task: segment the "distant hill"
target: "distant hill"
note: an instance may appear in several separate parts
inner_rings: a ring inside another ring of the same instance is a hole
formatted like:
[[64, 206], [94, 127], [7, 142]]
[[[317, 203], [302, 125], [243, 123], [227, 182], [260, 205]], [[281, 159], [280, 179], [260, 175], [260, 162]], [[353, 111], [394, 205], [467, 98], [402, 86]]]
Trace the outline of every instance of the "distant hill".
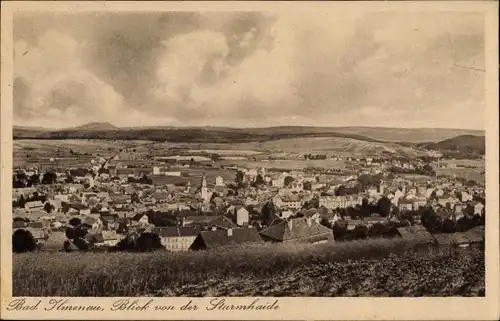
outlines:
[[112, 130], [116, 130], [119, 128], [107, 122], [93, 122], [91, 123], [90, 123], [79, 126], [66, 129], [66, 130], [79, 131], [101, 131]]
[[482, 130], [454, 129], [442, 128], [394, 128], [372, 127], [339, 127], [334, 130], [339, 133], [348, 134], [355, 134], [373, 138], [374, 139], [384, 141], [414, 143], [437, 142], [462, 135], [484, 136], [485, 132]]
[[467, 153], [484, 154], [486, 145], [484, 136], [465, 135], [461, 135], [435, 143], [431, 142], [418, 144], [418, 147], [441, 151], [451, 151], [456, 152]]
[[235, 143], [250, 142], [262, 142], [274, 140], [295, 138], [302, 137], [343, 137], [372, 142], [379, 142], [375, 139], [354, 134], [347, 134], [337, 133], [332, 130], [318, 130], [314, 128], [304, 127], [292, 127], [256, 129], [242, 129], [207, 127], [162, 127], [130, 128], [119, 128], [107, 123], [93, 123], [82, 126], [58, 130], [33, 131], [26, 128], [14, 128], [13, 135], [15, 139], [96, 139], [119, 140], [145, 140], [179, 142]]
[[483, 131], [452, 129], [413, 129], [391, 128], [361, 127], [322, 127], [300, 126], [288, 126], [257, 128], [198, 127], [118, 127], [106, 122], [95, 122], [76, 127], [55, 130], [50, 129], [22, 127], [14, 126], [13, 133], [14, 139], [83, 139], [144, 140], [182, 142], [201, 142], [224, 143], [255, 142], [261, 142], [284, 139], [312, 137], [340, 137], [369, 142], [397, 142], [405, 146], [410, 147], [418, 143], [437, 142], [460, 135], [470, 135], [479, 136], [484, 135]]

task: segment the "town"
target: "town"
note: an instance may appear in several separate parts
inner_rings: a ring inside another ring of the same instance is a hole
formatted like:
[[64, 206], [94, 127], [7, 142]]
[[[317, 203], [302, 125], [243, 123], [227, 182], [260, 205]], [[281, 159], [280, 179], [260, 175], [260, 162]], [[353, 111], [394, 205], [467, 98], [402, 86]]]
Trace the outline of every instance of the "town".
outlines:
[[[262, 157], [250, 151], [168, 149], [154, 148], [154, 141], [91, 153], [81, 153], [61, 148], [55, 155], [36, 155], [36, 149], [30, 149], [13, 170], [13, 251], [142, 251], [163, 250], [172, 252], [205, 250], [224, 246], [260, 243], [307, 243], [312, 244], [378, 238], [417, 240], [421, 243], [442, 246], [467, 247], [484, 243], [485, 201], [484, 183], [455, 175], [436, 174], [436, 170], [447, 167], [465, 167], [469, 165], [446, 165], [432, 150], [425, 156], [408, 157], [386, 154], [382, 157], [359, 157], [316, 153], [286, 155], [275, 153]], [[309, 160], [326, 160], [342, 166], [307, 166], [302, 163]], [[287, 167], [287, 162], [300, 165]]]

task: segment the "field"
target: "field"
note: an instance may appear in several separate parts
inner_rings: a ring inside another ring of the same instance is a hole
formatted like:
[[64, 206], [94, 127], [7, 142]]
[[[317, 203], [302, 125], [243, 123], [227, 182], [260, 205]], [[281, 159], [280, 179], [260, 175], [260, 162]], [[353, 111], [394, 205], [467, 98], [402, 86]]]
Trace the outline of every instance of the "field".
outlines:
[[355, 157], [376, 157], [381, 156], [383, 151], [401, 155], [408, 155], [413, 156], [420, 153], [416, 150], [398, 145], [393, 143], [383, 143], [366, 141], [340, 137], [309, 137], [305, 138], [283, 139], [263, 142], [257, 142], [234, 144], [234, 148], [239, 149], [275, 152], [280, 152], [289, 154], [320, 153], [334, 156]]
[[428, 249], [417, 252], [410, 250], [414, 244], [401, 240], [385, 240], [381, 239], [316, 245], [254, 245], [220, 248], [211, 251], [171, 253], [166, 252], [146, 253], [37, 253], [13, 255], [13, 296], [328, 296], [484, 296], [484, 251], [477, 249], [461, 250], [457, 252], [449, 252]]
[[[121, 149], [150, 143], [146, 141], [116, 141], [94, 140], [13, 140], [13, 156], [14, 166], [44, 165], [47, 166], [51, 165], [62, 166], [88, 166], [90, 160], [97, 155], [107, 157], [116, 153]], [[50, 158], [54, 158], [54, 162], [50, 162]]]
[[463, 178], [468, 180], [472, 180], [483, 184], [485, 183], [485, 176], [480, 169], [466, 168], [440, 168], [436, 170], [437, 175], [447, 175], [452, 176], [454, 175], [459, 178]]
[[345, 167], [346, 162], [342, 160], [299, 160], [281, 160], [265, 161], [267, 160], [259, 161], [237, 160], [223, 160], [217, 161], [217, 163], [225, 166], [234, 165], [250, 168], [264, 168], [268, 169], [289, 170], [300, 170], [306, 168], [318, 168], [316, 167], [335, 169], [340, 169]]

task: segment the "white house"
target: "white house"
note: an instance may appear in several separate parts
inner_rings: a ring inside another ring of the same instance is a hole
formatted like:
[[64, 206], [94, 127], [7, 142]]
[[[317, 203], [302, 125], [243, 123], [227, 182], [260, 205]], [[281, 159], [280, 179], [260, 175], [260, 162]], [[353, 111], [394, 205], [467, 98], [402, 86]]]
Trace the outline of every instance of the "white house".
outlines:
[[236, 211], [236, 218], [237, 224], [238, 226], [242, 226], [245, 224], [249, 223], [249, 212], [243, 207], [242, 207]]

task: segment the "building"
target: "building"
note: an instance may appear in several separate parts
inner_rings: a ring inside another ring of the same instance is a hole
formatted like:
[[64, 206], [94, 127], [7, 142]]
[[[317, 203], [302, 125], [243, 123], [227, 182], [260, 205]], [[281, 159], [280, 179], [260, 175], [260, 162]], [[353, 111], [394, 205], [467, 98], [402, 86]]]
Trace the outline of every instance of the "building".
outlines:
[[249, 223], [249, 212], [243, 207], [242, 207], [236, 211], [236, 222], [238, 226], [242, 226]]
[[201, 197], [205, 203], [210, 201], [210, 199], [209, 193], [207, 185], [206, 176], [204, 175], [203, 174], [202, 179], [200, 193], [201, 193]]
[[215, 179], [215, 186], [224, 186], [224, 181], [222, 176], [217, 176]]
[[204, 231], [200, 232], [190, 247], [191, 250], [202, 250], [211, 249], [223, 246], [247, 244], [260, 244], [264, 242], [255, 228], [230, 228], [225, 230], [220, 230]]
[[413, 209], [413, 200], [409, 200], [403, 199], [398, 201], [398, 209], [403, 212], [404, 211], [412, 211]]
[[150, 225], [149, 219], [147, 215], [145, 214], [137, 214], [130, 218], [131, 224], [135, 226], [135, 225], [144, 226]]
[[319, 219], [314, 220], [310, 218], [301, 217], [299, 218], [291, 218], [285, 221], [282, 221], [263, 230], [260, 233], [264, 240], [266, 241], [278, 243], [310, 243], [314, 244], [319, 243], [333, 242], [334, 240], [333, 231], [319, 223]]
[[160, 237], [162, 245], [169, 251], [175, 252], [180, 251], [187, 251], [193, 243], [200, 231], [198, 228], [192, 227], [157, 227], [152, 230], [152, 232], [158, 234]]
[[419, 225], [416, 225], [412, 226], [397, 228], [398, 233], [402, 238], [406, 240], [415, 241], [418, 243], [423, 243], [425, 244], [434, 243], [434, 239], [430, 233], [425, 229], [425, 227]]
[[484, 208], [484, 205], [483, 204], [479, 202], [475, 202], [474, 204], [473, 202], [474, 214], [475, 215], [481, 215]]
[[361, 205], [362, 201], [362, 198], [358, 197], [346, 196], [323, 196], [319, 198], [319, 207], [323, 206], [327, 208], [328, 209], [333, 209], [342, 208], [353, 207], [357, 205]]
[[282, 197], [278, 196], [273, 199], [273, 202], [278, 208], [283, 209], [299, 209], [302, 207], [303, 203], [300, 198], [296, 195], [294, 194], [290, 194], [292, 195], [286, 195], [282, 196]]

